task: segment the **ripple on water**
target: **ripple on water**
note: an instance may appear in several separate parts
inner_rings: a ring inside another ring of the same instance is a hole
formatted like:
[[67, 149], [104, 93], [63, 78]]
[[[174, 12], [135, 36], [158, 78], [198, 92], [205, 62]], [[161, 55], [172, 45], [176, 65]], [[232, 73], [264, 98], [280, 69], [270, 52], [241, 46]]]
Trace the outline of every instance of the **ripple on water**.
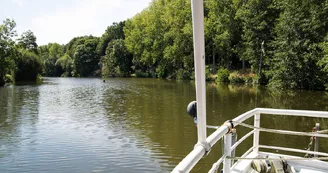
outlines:
[[[174, 143], [176, 138], [167, 135], [174, 135], [168, 130], [174, 127], [168, 125], [164, 116], [156, 116], [164, 113], [169, 117], [180, 113], [167, 112], [162, 106], [162, 95], [154, 96], [154, 92], [162, 93], [161, 88], [153, 87], [157, 84], [152, 81], [146, 86], [133, 80], [119, 79], [108, 80], [105, 84], [99, 79], [45, 78], [45, 84], [38, 86], [16, 86], [0, 89], [1, 94], [5, 93], [0, 102], [0, 123], [10, 120], [10, 123], [6, 123], [0, 126], [0, 172], [12, 173], [21, 172], [31, 173], [38, 172], [55, 173], [59, 172], [66, 173], [95, 172], [124, 172], [128, 173], [159, 172], [166, 172], [173, 166], [168, 164], [172, 157], [167, 155], [175, 151], [169, 144]], [[153, 104], [151, 100], [159, 101]], [[193, 132], [186, 132], [187, 136]]]

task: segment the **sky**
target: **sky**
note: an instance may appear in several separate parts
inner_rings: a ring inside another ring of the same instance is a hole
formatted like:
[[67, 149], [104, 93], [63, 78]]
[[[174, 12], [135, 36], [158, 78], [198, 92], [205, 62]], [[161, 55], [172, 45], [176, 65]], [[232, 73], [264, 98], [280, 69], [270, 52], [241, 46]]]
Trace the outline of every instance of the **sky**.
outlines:
[[60, 44], [67, 44], [73, 37], [86, 35], [101, 36], [109, 25], [110, 26], [113, 22], [119, 22], [132, 17], [148, 6], [151, 0], [0, 0], [0, 23], [6, 18], [14, 19], [17, 25], [16, 29], [19, 36], [23, 31], [31, 30], [37, 38], [38, 45], [48, 44], [50, 42], [56, 42]]

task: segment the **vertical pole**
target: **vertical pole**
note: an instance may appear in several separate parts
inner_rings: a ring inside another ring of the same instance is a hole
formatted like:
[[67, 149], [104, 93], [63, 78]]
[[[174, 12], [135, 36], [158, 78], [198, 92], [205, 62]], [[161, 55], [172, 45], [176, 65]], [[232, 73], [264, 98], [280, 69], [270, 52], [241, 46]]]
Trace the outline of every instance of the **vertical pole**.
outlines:
[[194, 51], [194, 55], [195, 77], [196, 89], [197, 111], [197, 117], [198, 137], [198, 142], [206, 145], [206, 101], [205, 78], [205, 59], [204, 36], [204, 17], [203, 4], [203, 0], [191, 0], [192, 10], [193, 33]]
[[[232, 132], [232, 137], [231, 146], [233, 146], [237, 141], [238, 136], [237, 135], [236, 129], [233, 129]], [[235, 157], [235, 149], [231, 151], [231, 156], [234, 157]], [[231, 165], [235, 164], [234, 163], [234, 160], [231, 160]]]
[[[259, 149], [259, 135], [260, 131], [257, 129], [255, 129], [253, 137], [253, 146], [255, 147], [253, 151], [257, 153], [258, 153]], [[260, 114], [258, 113], [254, 115], [254, 127], [260, 127]]]
[[[231, 156], [232, 136], [232, 135], [233, 134], [229, 133], [224, 136], [224, 154], [227, 156]], [[223, 173], [230, 173], [231, 163], [232, 163], [230, 159], [226, 159], [226, 157], [223, 162]]]
[[[315, 142], [314, 151], [318, 152], [319, 150], [319, 137], [315, 137]], [[315, 126], [316, 132], [319, 131], [320, 131], [320, 123], [316, 123]], [[315, 157], [317, 157], [316, 153], [314, 156]]]

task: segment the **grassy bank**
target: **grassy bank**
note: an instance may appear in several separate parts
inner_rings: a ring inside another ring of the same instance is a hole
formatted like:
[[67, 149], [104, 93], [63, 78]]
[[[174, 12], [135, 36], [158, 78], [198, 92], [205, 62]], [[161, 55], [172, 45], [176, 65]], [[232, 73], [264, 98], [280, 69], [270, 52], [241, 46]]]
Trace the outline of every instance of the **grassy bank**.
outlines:
[[249, 69], [243, 70], [237, 70], [229, 71], [228, 69], [220, 68], [215, 75], [211, 75], [207, 76], [209, 77], [211, 81], [222, 82], [226, 82], [234, 84], [258, 84], [259, 82], [259, 77]]

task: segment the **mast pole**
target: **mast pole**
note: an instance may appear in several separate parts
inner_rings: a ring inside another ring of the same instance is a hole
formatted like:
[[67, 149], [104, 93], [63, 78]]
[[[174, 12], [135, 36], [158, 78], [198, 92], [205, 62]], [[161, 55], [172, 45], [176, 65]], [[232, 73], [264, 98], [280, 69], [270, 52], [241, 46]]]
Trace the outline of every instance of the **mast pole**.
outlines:
[[197, 111], [197, 117], [198, 143], [205, 146], [207, 145], [206, 142], [206, 101], [205, 68], [205, 59], [204, 36], [204, 17], [203, 4], [203, 0], [191, 0], [192, 10], [193, 35], [194, 51], [194, 55], [195, 77], [196, 89]]

